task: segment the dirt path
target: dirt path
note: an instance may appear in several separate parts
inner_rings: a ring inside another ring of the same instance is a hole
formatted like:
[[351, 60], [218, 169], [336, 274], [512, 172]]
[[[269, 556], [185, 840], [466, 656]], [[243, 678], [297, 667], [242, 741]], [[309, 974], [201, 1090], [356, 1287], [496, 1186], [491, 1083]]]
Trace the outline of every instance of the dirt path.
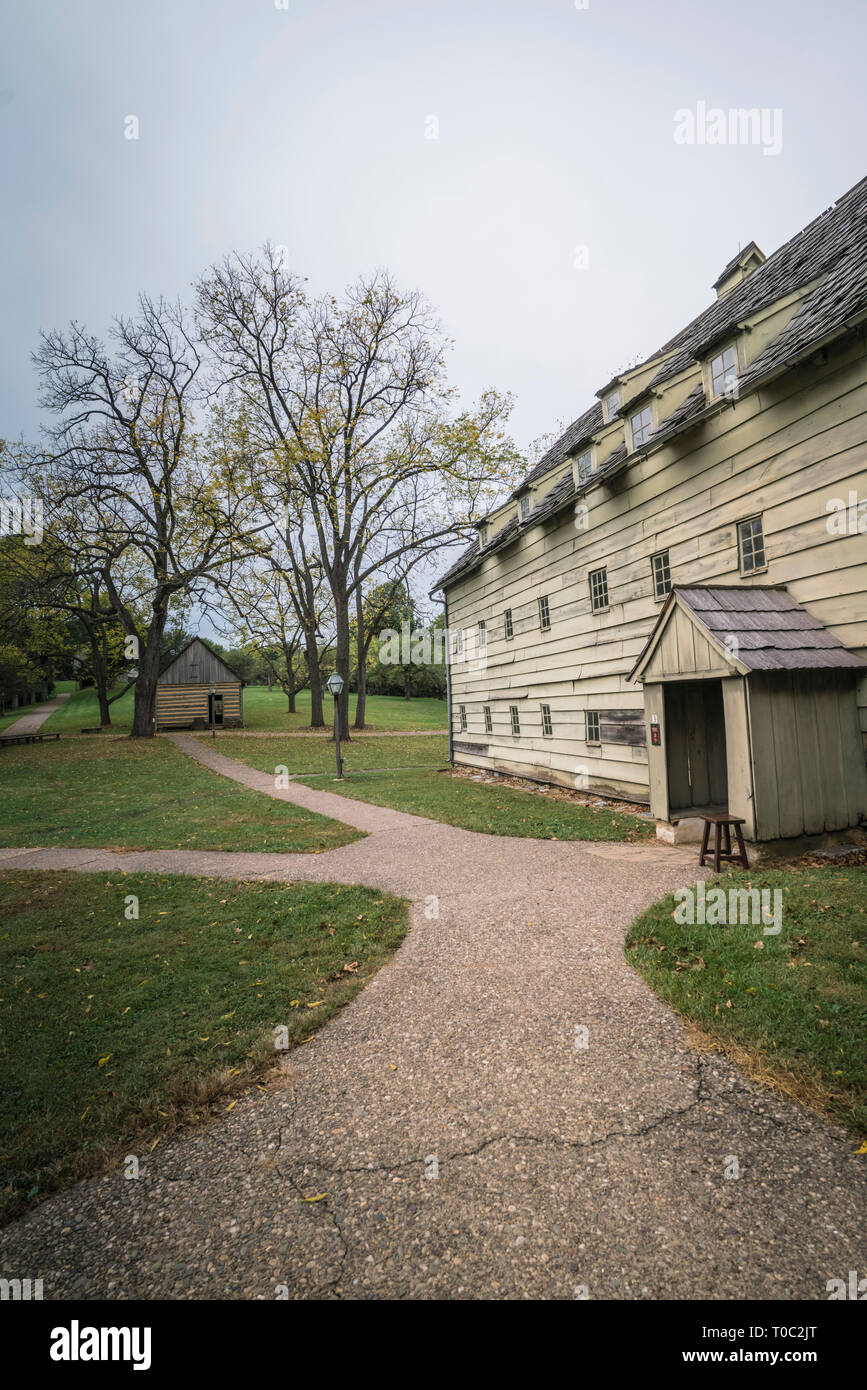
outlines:
[[625, 963], [621, 943], [635, 914], [662, 894], [697, 878], [696, 852], [659, 846], [556, 842], [481, 835], [294, 784], [275, 793], [272, 778], [225, 757], [206, 743], [179, 734], [176, 744], [224, 776], [368, 830], [367, 839], [318, 855], [36, 850], [0, 852], [3, 869], [60, 867], [362, 882], [412, 899], [412, 929], [397, 955], [350, 1006], [290, 1058], [290, 1084], [269, 1096], [255, 1090], [212, 1128], [143, 1153], [138, 1181], [115, 1174], [63, 1193], [0, 1233], [0, 1268], [5, 1277], [43, 1277], [46, 1297], [274, 1298], [282, 1285], [292, 1298], [438, 1297], [653, 1298], [825, 1298], [827, 1280], [866, 1270], [867, 1171], [849, 1135], [749, 1082], [725, 1060], [693, 1051], [677, 1018]]

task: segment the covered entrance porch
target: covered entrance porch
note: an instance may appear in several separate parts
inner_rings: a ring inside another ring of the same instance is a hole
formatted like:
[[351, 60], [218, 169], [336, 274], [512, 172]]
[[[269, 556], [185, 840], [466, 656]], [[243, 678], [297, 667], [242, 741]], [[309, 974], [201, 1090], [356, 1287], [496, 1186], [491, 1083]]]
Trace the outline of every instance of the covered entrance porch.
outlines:
[[726, 812], [744, 820], [744, 833], [749, 840], [770, 840], [851, 828], [867, 815], [867, 778], [855, 696], [855, 681], [866, 665], [781, 587], [706, 587], [674, 588], [630, 677], [643, 685], [652, 812], [659, 820], [676, 821], [688, 816]]

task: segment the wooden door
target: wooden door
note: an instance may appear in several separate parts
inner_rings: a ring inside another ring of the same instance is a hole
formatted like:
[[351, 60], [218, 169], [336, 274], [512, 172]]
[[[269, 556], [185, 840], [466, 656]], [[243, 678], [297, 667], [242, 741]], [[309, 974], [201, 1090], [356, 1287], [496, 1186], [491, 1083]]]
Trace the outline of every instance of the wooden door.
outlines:
[[727, 807], [728, 793], [724, 714], [721, 680], [696, 681], [666, 684], [665, 694], [669, 801], [672, 813], [692, 808]]

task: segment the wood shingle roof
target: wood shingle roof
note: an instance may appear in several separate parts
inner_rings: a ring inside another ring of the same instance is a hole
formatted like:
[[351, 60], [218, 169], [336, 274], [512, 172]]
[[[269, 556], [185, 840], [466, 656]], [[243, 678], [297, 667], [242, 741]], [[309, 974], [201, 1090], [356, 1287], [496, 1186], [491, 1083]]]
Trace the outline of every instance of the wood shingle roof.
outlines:
[[[742, 321], [786, 296], [813, 286], [792, 318], [738, 378], [740, 393], [782, 372], [867, 315], [867, 177], [771, 255], [746, 278], [699, 315], [646, 360], [664, 359], [643, 392], [650, 391], [701, 361], [711, 346], [735, 332]], [[616, 471], [628, 455], [624, 443], [593, 473], [587, 484], [577, 487], [567, 474], [522, 521], [512, 520], [484, 547], [475, 539], [436, 583], [433, 593], [476, 564], [481, 555], [494, 552], [526, 529]], [[574, 421], [525, 478], [513, 497], [571, 458], [604, 424], [599, 400]], [[656, 447], [697, 421], [709, 407], [700, 383], [670, 415], [661, 420], [640, 451]]]

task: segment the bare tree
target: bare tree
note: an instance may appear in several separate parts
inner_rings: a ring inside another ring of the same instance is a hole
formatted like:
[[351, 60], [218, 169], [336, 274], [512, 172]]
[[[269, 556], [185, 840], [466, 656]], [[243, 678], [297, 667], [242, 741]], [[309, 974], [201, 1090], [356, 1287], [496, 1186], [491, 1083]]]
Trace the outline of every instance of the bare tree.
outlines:
[[[307, 550], [316, 554], [331, 590], [336, 636], [336, 667], [348, 688], [352, 598], [382, 571], [405, 580], [412, 567], [447, 542], [467, 534], [504, 486], [512, 485], [522, 463], [502, 430], [512, 403], [495, 392], [486, 393], [474, 410], [453, 414], [454, 395], [445, 378], [445, 339], [427, 304], [417, 292], [402, 293], [385, 272], [359, 281], [339, 302], [329, 295], [309, 300], [299, 279], [287, 271], [271, 247], [260, 258], [231, 256], [198, 284], [198, 304], [204, 336], [219, 365], [222, 383], [241, 399], [254, 441], [271, 471], [284, 502], [300, 520], [299, 533]], [[348, 737], [347, 702], [343, 702], [343, 737]]]
[[211, 578], [226, 574], [244, 550], [252, 503], [245, 485], [248, 461], [240, 458], [218, 419], [203, 436], [195, 432], [193, 415], [201, 358], [195, 335], [180, 305], [140, 298], [136, 315], [115, 320], [107, 347], [74, 322], [65, 331], [46, 334], [34, 359], [43, 379], [43, 402], [57, 417], [38, 465], [50, 525], [61, 526], [74, 513], [81, 566], [95, 575], [131, 642], [130, 653], [138, 665], [132, 735], [145, 738], [153, 734], [153, 707], [163, 633], [172, 607], [199, 598], [204, 603]]
[[[281, 535], [267, 546], [263, 545], [236, 570], [232, 585], [221, 586], [225, 608], [232, 615], [231, 628], [244, 644], [252, 646], [265, 661], [287, 696], [289, 712], [296, 712], [296, 694], [308, 684], [311, 688], [311, 725], [323, 728], [321, 655], [323, 645], [329, 645], [328, 603], [321, 571], [301, 566], [291, 547], [291, 532], [289, 546]], [[281, 658], [277, 663], [272, 656], [278, 650]]]

